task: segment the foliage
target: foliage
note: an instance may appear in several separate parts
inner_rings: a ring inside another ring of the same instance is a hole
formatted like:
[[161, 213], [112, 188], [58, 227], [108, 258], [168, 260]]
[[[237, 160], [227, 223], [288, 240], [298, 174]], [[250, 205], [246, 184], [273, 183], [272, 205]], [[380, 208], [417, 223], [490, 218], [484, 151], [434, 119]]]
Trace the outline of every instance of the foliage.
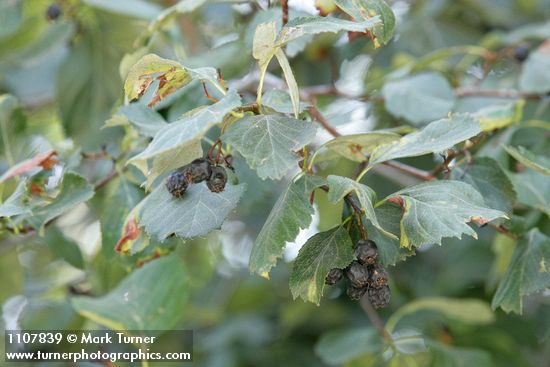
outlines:
[[[0, 299], [4, 326], [32, 329], [105, 328], [120, 330], [195, 329], [195, 364], [207, 366], [267, 365], [424, 366], [543, 366], [550, 358], [548, 292], [550, 285], [550, 43], [549, 0], [470, 1], [306, 0], [295, 2], [237, 2], [198, 0], [79, 0], [47, 1], [16, 0], [0, 2]], [[345, 300], [341, 286], [327, 286], [324, 279], [332, 268], [345, 269], [354, 258], [354, 246], [360, 238], [376, 241], [379, 263], [388, 267], [392, 300], [388, 308], [374, 312], [366, 297], [357, 303]], [[222, 192], [212, 192], [205, 182], [191, 183], [181, 198], [174, 198], [164, 186], [167, 175], [201, 156], [224, 168], [230, 178]], [[54, 2], [59, 11], [47, 10]]]

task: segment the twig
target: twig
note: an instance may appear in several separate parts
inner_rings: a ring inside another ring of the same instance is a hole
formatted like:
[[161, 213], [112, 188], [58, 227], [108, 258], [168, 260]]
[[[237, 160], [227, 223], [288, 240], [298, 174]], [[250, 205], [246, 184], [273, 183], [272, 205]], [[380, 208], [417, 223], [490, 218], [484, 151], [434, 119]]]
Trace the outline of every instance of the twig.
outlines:
[[282, 14], [282, 25], [284, 26], [288, 23], [289, 15], [288, 0], [281, 0]]
[[361, 209], [355, 204], [351, 195], [352, 194], [347, 194], [344, 198], [347, 204], [354, 210], [357, 222], [357, 225], [362, 239], [367, 239], [367, 234], [366, 230], [362, 221], [362, 217], [363, 213]]
[[[94, 190], [96, 191], [104, 186], [116, 177], [117, 177], [119, 173], [117, 170], [113, 170], [106, 175], [106, 176], [99, 180], [94, 184]], [[127, 171], [127, 167], [123, 167], [123, 171]]]
[[363, 297], [360, 300], [360, 304], [362, 308], [371, 322], [373, 326], [374, 326], [385, 341], [391, 341], [391, 337], [386, 329], [383, 321], [375, 310], [370, 303], [367, 298]]
[[523, 98], [524, 99], [541, 99], [548, 96], [548, 94], [527, 93], [518, 91], [514, 89], [483, 89], [475, 87], [460, 87], [455, 89], [455, 94], [459, 97], [467, 97], [471, 96], [482, 97], [491, 97], [511, 99]]
[[437, 179], [433, 175], [428, 172], [416, 168], [400, 162], [393, 160], [388, 161], [381, 163], [385, 165], [396, 169], [409, 175], [420, 179], [426, 181], [431, 181]]
[[317, 108], [316, 106], [316, 102], [315, 98], [311, 98], [311, 105], [309, 108], [309, 112], [312, 119], [319, 123], [322, 127], [334, 137], [338, 137], [342, 135], [333, 127], [330, 124]]

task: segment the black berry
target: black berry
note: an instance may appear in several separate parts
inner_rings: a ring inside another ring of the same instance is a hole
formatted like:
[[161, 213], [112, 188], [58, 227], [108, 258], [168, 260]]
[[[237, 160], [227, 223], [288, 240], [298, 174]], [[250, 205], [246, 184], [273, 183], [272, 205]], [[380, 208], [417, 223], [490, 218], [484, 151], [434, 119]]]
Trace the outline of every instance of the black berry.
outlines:
[[198, 183], [207, 180], [211, 175], [212, 171], [211, 167], [211, 163], [207, 160], [203, 158], [198, 158], [182, 168], [181, 171], [185, 173], [188, 182], [193, 183]]
[[379, 287], [369, 287], [367, 292], [369, 300], [373, 307], [378, 308], [383, 308], [387, 306], [390, 302], [391, 298], [391, 293], [390, 288], [386, 285]]
[[519, 45], [514, 49], [514, 53], [513, 55], [516, 60], [520, 62], [522, 62], [526, 60], [529, 55], [530, 50], [528, 46], [524, 45]]
[[355, 251], [355, 255], [358, 261], [364, 265], [371, 265], [375, 263], [378, 256], [378, 252], [377, 247], [374, 241], [368, 240], [360, 240], [357, 244]]
[[368, 282], [371, 287], [380, 287], [388, 284], [388, 275], [387, 271], [384, 266], [383, 266], [379, 264], [375, 264], [369, 267], [369, 278]]
[[368, 287], [356, 288], [352, 286], [349, 286], [346, 291], [346, 293], [350, 299], [355, 300], [359, 300], [366, 292]]
[[325, 284], [329, 285], [333, 285], [335, 284], [342, 278], [343, 274], [343, 270], [336, 268], [332, 268], [328, 274], [325, 279]]
[[355, 288], [361, 288], [365, 287], [368, 283], [369, 279], [369, 272], [367, 267], [355, 260], [346, 268], [345, 273], [346, 276], [350, 282], [351, 286]]
[[211, 176], [207, 181], [207, 185], [210, 191], [217, 193], [221, 192], [224, 190], [227, 180], [227, 173], [224, 167], [220, 166], [213, 166], [211, 170]]
[[53, 4], [49, 6], [46, 11], [46, 18], [51, 21], [58, 19], [62, 12], [60, 6], [57, 4]]
[[173, 197], [178, 198], [182, 196], [185, 192], [188, 186], [188, 182], [186, 177], [184, 173], [178, 171], [171, 174], [166, 181], [166, 187], [167, 189]]

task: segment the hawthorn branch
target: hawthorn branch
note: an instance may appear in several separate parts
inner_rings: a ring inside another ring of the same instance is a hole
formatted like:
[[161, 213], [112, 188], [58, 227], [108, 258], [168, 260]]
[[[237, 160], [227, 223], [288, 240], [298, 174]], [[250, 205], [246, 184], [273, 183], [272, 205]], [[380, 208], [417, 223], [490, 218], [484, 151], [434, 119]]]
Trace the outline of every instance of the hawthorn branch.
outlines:
[[289, 11], [288, 4], [288, 0], [281, 0], [282, 14], [282, 25], [284, 26], [288, 23], [289, 17]]
[[334, 137], [338, 137], [342, 135], [328, 122], [328, 121], [320, 112], [317, 107], [315, 98], [311, 98], [311, 106], [309, 107], [309, 111], [310, 115], [314, 121], [318, 122], [322, 127]]
[[536, 100], [538, 99], [542, 99], [550, 96], [547, 94], [527, 93], [523, 92], [513, 89], [484, 89], [476, 87], [460, 87], [455, 89], [455, 95], [459, 97], [471, 97], [469, 96], [481, 97], [515, 99], [519, 99], [519, 98]]
[[384, 322], [380, 317], [377, 312], [370, 303], [366, 297], [362, 297], [359, 302], [362, 308], [365, 312], [372, 324], [377, 330], [381, 336], [386, 342], [390, 342], [391, 338], [390, 334], [386, 330]]

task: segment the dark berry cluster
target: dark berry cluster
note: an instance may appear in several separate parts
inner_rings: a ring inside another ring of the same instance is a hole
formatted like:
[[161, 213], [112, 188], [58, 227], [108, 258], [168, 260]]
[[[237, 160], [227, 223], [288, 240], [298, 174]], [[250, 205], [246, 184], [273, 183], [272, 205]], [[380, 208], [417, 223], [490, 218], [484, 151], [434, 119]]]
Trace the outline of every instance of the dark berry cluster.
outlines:
[[353, 300], [358, 300], [366, 294], [371, 304], [376, 308], [381, 308], [385, 307], [389, 304], [391, 297], [391, 293], [388, 284], [388, 273], [384, 266], [377, 262], [378, 250], [374, 241], [368, 240], [360, 240], [357, 244], [355, 250], [356, 259], [343, 270], [337, 268], [331, 269], [325, 280], [326, 284], [331, 285], [336, 284], [339, 280], [345, 276], [348, 281], [348, 286], [346, 292], [349, 298]]
[[173, 172], [166, 180], [166, 187], [173, 197], [178, 198], [184, 194], [190, 184], [196, 184], [206, 180], [207, 187], [213, 192], [219, 193], [224, 190], [227, 180], [227, 173], [224, 167], [216, 165], [212, 165], [210, 161], [204, 158], [199, 158]]

